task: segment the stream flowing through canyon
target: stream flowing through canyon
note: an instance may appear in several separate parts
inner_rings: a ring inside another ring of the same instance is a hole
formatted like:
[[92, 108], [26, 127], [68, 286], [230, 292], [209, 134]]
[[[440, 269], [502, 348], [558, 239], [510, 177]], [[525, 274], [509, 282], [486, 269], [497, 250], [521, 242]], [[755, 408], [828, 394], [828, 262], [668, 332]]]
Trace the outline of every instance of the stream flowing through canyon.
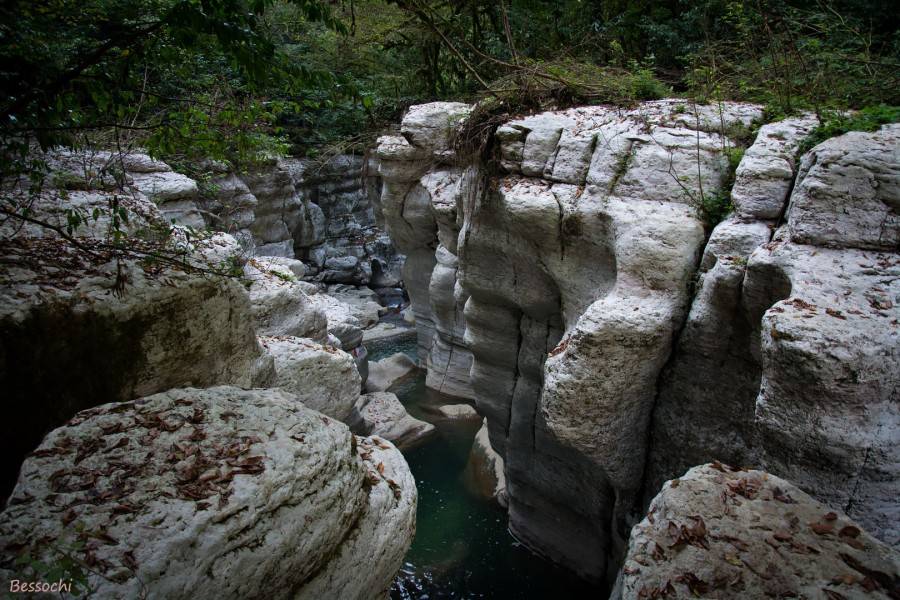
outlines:
[[[425, 372], [421, 370], [415, 376], [393, 389], [411, 416], [435, 423], [436, 433], [403, 453], [414, 476], [419, 493], [416, 536], [391, 590], [392, 600], [429, 600], [456, 598], [466, 599], [487, 598], [497, 599], [561, 597], [574, 598], [602, 597], [602, 590], [591, 586], [571, 573], [532, 553], [509, 535], [506, 512], [493, 501], [479, 496], [466, 484], [466, 467], [474, 438], [480, 426], [480, 421], [460, 421], [435, 419], [433, 408], [444, 404], [456, 404], [462, 401], [425, 388]], [[366, 343], [370, 360], [378, 360], [402, 351], [415, 360], [416, 342], [414, 334]]]

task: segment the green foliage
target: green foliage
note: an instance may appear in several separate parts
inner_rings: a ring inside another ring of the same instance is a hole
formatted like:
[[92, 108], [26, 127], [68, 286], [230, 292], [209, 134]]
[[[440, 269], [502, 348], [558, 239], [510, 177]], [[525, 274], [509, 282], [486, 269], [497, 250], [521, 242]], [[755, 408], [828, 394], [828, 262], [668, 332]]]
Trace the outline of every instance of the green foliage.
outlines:
[[730, 190], [723, 189], [712, 193], [706, 193], [702, 195], [699, 207], [701, 218], [706, 226], [710, 230], [727, 217], [734, 207], [731, 201]]
[[867, 107], [855, 112], [826, 111], [822, 116], [821, 124], [817, 127], [804, 139], [799, 148], [799, 153], [803, 154], [825, 140], [838, 136], [851, 131], [862, 131], [869, 132], [877, 130], [884, 124], [900, 122], [900, 106], [893, 106], [880, 105]]
[[328, 83], [329, 73], [316, 73], [289, 59], [267, 28], [263, 15], [277, 5], [289, 4], [306, 19], [320, 22], [339, 31], [344, 28], [322, 0], [136, 0], [12, 0], [0, 6], [0, 84], [6, 95], [0, 106], [0, 152], [4, 159], [0, 177], [36, 171], [27, 159], [32, 142], [46, 148], [54, 145], [123, 147], [142, 145], [158, 155], [211, 156], [241, 162], [284, 150], [275, 122], [282, 111], [295, 108], [266, 98], [273, 88], [286, 93]]
[[627, 104], [679, 93], [700, 102], [736, 99], [763, 103], [770, 119], [803, 109], [830, 110], [900, 104], [900, 42], [897, 13], [890, 0], [824, 0], [815, 4], [786, 0], [558, 0], [506, 0], [502, 2], [423, 0], [85, 0], [11, 0], [0, 6], [0, 82], [7, 97], [0, 108], [1, 153], [8, 159], [2, 172], [34, 173], [24, 157], [32, 140], [42, 145], [142, 146], [169, 160], [186, 164], [208, 156], [239, 165], [286, 153], [314, 155], [322, 152], [361, 151], [372, 143], [376, 131], [397, 120], [409, 104], [441, 99], [476, 100], [492, 97], [509, 111], [558, 107], [579, 103]]

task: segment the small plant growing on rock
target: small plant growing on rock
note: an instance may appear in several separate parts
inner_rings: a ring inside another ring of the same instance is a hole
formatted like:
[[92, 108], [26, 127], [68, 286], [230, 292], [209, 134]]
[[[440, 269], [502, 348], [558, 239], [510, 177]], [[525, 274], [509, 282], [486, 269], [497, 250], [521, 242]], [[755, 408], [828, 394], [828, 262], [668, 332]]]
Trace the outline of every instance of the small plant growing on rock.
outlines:
[[799, 155], [804, 154], [823, 141], [851, 131], [861, 131], [870, 132], [875, 131], [885, 124], [900, 122], [900, 106], [877, 105], [866, 107], [854, 113], [848, 113], [836, 111], [828, 111], [822, 114], [821, 124], [812, 131], [803, 141], [798, 149]]

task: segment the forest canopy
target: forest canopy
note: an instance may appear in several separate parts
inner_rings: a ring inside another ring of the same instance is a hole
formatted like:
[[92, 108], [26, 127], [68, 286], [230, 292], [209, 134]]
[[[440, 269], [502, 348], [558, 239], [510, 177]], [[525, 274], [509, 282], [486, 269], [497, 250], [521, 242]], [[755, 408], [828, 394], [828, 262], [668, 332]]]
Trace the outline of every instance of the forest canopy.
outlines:
[[702, 102], [734, 98], [763, 103], [773, 117], [808, 108], [819, 112], [899, 104], [900, 44], [895, 6], [890, 0], [863, 0], [818, 2], [687, 0], [503, 0], [496, 2], [429, 0], [11, 0], [0, 7], [0, 83], [4, 91], [0, 119], [5, 176], [34, 168], [27, 160], [31, 144], [138, 146], [176, 163], [188, 164], [200, 157], [240, 163], [286, 152], [303, 155], [337, 151], [358, 151], [410, 104], [437, 99], [486, 100], [507, 112], [584, 103], [620, 103], [676, 95]]

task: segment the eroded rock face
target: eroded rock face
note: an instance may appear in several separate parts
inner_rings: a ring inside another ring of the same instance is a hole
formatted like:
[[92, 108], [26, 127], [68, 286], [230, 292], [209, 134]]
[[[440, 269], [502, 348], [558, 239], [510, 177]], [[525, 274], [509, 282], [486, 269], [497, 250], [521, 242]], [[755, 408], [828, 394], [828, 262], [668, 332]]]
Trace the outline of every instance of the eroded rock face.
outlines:
[[[23, 468], [9, 506], [0, 516], [0, 570], [5, 580], [20, 575], [11, 562], [22, 551], [51, 564], [60, 559], [53, 552], [70, 547], [78, 559], [93, 566], [88, 581], [97, 597], [225, 598], [230, 597], [317, 598], [337, 592], [343, 598], [384, 597], [414, 534], [417, 493], [406, 463], [394, 446], [378, 438], [355, 438], [345, 426], [303, 406], [294, 396], [280, 390], [242, 390], [230, 387], [173, 390], [131, 402], [105, 405], [80, 413], [65, 426], [51, 432]], [[364, 573], [350, 566], [366, 563]]]
[[508, 503], [504, 463], [502, 457], [492, 448], [489, 437], [486, 418], [476, 434], [465, 471], [466, 482], [473, 491], [487, 498], [494, 498], [502, 507], [507, 507]]
[[[898, 195], [897, 125], [870, 134], [852, 133], [823, 142], [803, 157], [793, 192], [786, 207], [787, 224], [767, 235], [772, 221], [736, 217], [718, 225], [706, 247], [699, 289], [671, 366], [663, 379], [654, 417], [646, 490], [648, 496], [665, 480], [693, 464], [714, 459], [740, 464], [755, 464], [790, 480], [825, 504], [842, 510], [890, 545], [900, 542], [895, 498], [900, 490], [897, 451], [898, 422], [898, 339], [897, 276], [900, 258], [891, 242], [891, 198]], [[762, 198], [769, 182], [764, 177], [756, 194], [751, 180], [739, 178], [734, 192], [740, 196]], [[774, 139], [766, 138], [756, 141], [770, 147]], [[834, 209], [839, 193], [843, 208]], [[715, 377], [699, 377], [698, 373], [715, 373]]]
[[465, 325], [463, 310], [467, 296], [458, 282], [457, 242], [464, 215], [463, 203], [477, 194], [479, 184], [477, 170], [456, 168], [450, 165], [432, 168], [433, 161], [443, 161], [452, 155], [448, 145], [452, 132], [471, 110], [469, 106], [459, 103], [438, 102], [411, 108], [401, 127], [404, 137], [380, 137], [377, 154], [382, 181], [381, 208], [388, 231], [399, 251], [406, 255], [402, 279], [410, 297], [419, 337], [419, 363], [428, 369], [426, 385], [447, 394], [467, 398], [474, 398], [468, 375], [473, 358], [464, 339]]
[[249, 260], [244, 267], [244, 277], [249, 285], [248, 289], [255, 325], [259, 334], [269, 336], [290, 336], [308, 338], [321, 342], [327, 340], [328, 320], [325, 311], [305, 293], [302, 285], [288, 268], [262, 257]]
[[379, 226], [377, 211], [380, 189], [375, 169], [369, 169], [364, 157], [350, 155], [338, 155], [324, 162], [304, 159], [288, 159], [280, 162], [284, 169], [289, 172], [298, 195], [304, 200], [307, 212], [305, 220], [294, 232], [295, 244], [298, 254], [311, 265], [317, 280], [332, 284], [395, 286], [399, 284], [403, 257], [397, 253], [389, 237]]
[[818, 499], [843, 510], [890, 544], [896, 543], [898, 481], [897, 426], [897, 262], [897, 125], [829, 140], [798, 160], [796, 149], [817, 123], [809, 114], [763, 126], [738, 168], [731, 196], [736, 210], [707, 237], [697, 211], [699, 197], [718, 193], [729, 177], [724, 151], [735, 143], [727, 136], [763, 116], [755, 105], [687, 106], [674, 101], [646, 102], [634, 110], [588, 107], [534, 115], [506, 123], [496, 130], [503, 173], [486, 173], [455, 154], [448, 144], [465, 108], [438, 103], [414, 109], [401, 137], [383, 137], [377, 150], [384, 183], [381, 204], [390, 233], [407, 258], [407, 282], [419, 336], [419, 361], [428, 367], [428, 387], [465, 389], [465, 371], [480, 414], [486, 415], [491, 445], [505, 461], [511, 531], [529, 546], [595, 581], [614, 574], [632, 523], [630, 513], [651, 498], [661, 483], [695, 464], [717, 460], [760, 465], [795, 482]]
[[[704, 232], [694, 205], [702, 187], [709, 194], [725, 180], [722, 147], [731, 144], [704, 116], [679, 114], [674, 103], [658, 102], [630, 112], [595, 107], [536, 115], [502, 125], [497, 134], [507, 175], [490, 182], [465, 205], [464, 220], [458, 240], [459, 280], [465, 300], [465, 342], [475, 358], [470, 375], [479, 411], [487, 416], [492, 446], [505, 458], [511, 529], [522, 541], [594, 580], [604, 579], [607, 559], [615, 556], [627, 534], [626, 515], [638, 495], [644, 461], [644, 437], [656, 392], [656, 382], [689, 302], [689, 283], [704, 242]], [[726, 105], [722, 117], [726, 123], [749, 123], [760, 111], [747, 105]]]
[[369, 369], [366, 390], [370, 392], [388, 391], [394, 386], [416, 373], [417, 369], [416, 363], [401, 351], [383, 359], [369, 363]]
[[900, 553], [876, 539], [845, 514], [820, 503], [787, 481], [760, 471], [738, 471], [719, 463], [694, 467], [681, 477], [667, 482], [651, 504], [646, 518], [633, 528], [624, 566], [613, 599], [663, 598], [754, 598], [777, 597], [834, 598], [889, 598], [895, 596], [900, 575]]

